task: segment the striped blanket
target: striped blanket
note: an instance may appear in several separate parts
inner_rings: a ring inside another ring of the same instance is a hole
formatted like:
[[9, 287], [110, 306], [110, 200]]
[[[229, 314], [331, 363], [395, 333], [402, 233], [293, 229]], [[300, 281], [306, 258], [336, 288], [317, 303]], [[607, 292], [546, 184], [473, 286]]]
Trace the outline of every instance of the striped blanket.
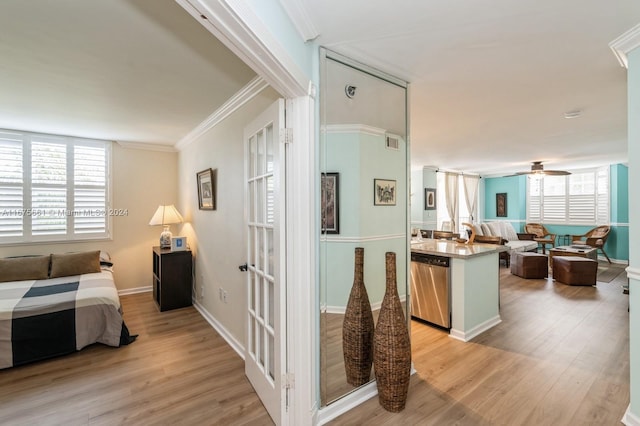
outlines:
[[111, 271], [103, 270], [103, 272], [41, 280], [5, 282], [0, 284], [0, 368], [6, 368], [77, 351], [94, 342], [116, 347], [132, 342], [122, 318], [120, 302]]

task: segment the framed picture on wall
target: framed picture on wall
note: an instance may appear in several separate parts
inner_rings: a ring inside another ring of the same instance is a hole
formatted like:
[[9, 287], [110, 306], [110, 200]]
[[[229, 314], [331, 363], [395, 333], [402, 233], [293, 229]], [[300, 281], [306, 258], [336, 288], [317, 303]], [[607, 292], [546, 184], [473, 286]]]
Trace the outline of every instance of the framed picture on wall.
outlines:
[[496, 196], [496, 216], [499, 217], [507, 217], [507, 193], [497, 193]]
[[339, 234], [339, 173], [323, 173], [321, 176], [321, 232], [328, 234]]
[[215, 171], [210, 168], [197, 173], [197, 183], [199, 207], [200, 210], [216, 210], [215, 196], [216, 188], [215, 175]]
[[424, 210], [436, 210], [436, 189], [434, 188], [425, 188], [424, 191]]
[[374, 205], [379, 206], [396, 206], [396, 180], [378, 179], [374, 179]]

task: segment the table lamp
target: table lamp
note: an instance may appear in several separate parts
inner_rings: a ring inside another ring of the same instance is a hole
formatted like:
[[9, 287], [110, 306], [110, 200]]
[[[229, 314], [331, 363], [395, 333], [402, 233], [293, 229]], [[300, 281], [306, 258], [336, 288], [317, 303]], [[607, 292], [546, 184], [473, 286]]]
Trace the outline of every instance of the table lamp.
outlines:
[[172, 235], [170, 231], [170, 225], [176, 223], [183, 223], [183, 218], [177, 210], [174, 205], [160, 205], [151, 219], [148, 225], [163, 225], [164, 229], [160, 236], [160, 248], [171, 248], [171, 239]]

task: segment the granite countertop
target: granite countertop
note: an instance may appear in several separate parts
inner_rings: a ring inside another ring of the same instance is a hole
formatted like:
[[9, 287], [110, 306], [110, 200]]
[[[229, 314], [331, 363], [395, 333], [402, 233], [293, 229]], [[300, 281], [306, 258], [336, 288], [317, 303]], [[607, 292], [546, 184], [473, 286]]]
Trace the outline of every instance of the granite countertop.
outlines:
[[411, 252], [428, 254], [454, 258], [467, 258], [492, 254], [507, 251], [507, 247], [502, 245], [484, 244], [469, 244], [459, 243], [449, 240], [422, 239], [421, 241], [415, 240], [411, 241]]

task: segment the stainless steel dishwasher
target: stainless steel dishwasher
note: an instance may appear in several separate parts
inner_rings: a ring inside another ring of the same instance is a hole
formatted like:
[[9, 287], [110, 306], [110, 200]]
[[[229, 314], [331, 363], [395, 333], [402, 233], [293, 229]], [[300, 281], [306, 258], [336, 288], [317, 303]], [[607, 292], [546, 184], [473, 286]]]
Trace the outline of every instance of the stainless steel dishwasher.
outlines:
[[418, 253], [411, 253], [411, 316], [441, 328], [449, 330], [451, 326], [451, 302], [450, 279], [450, 258], [440, 256]]

